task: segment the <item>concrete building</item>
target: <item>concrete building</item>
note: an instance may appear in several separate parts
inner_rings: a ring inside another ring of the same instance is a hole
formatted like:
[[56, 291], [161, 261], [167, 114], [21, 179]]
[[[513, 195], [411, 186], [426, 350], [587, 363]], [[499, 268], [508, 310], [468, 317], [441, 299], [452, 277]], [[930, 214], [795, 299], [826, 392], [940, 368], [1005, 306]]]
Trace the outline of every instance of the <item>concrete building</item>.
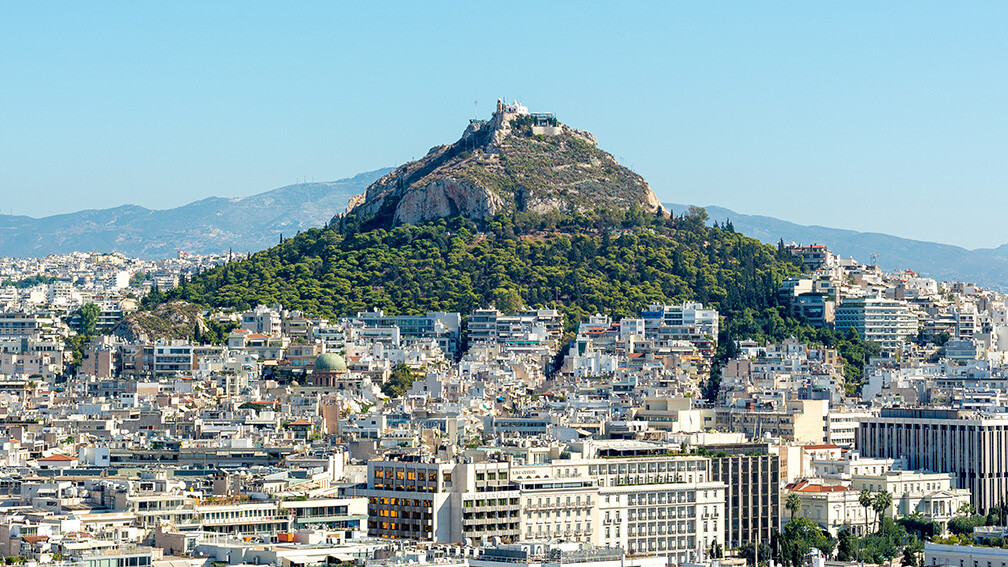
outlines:
[[519, 493], [509, 479], [509, 462], [447, 463], [414, 457], [402, 457], [398, 460], [373, 460], [368, 463], [367, 488], [360, 493], [368, 498], [368, 535], [392, 539], [418, 539], [442, 543], [484, 543], [517, 541], [519, 534]]
[[766, 409], [746, 407], [718, 407], [715, 412], [716, 426], [722, 430], [745, 433], [750, 439], [759, 439], [766, 435], [780, 437], [786, 440], [804, 443], [822, 443], [824, 438], [825, 419], [828, 413], [829, 400], [788, 400], [784, 407], [777, 409]]
[[880, 298], [862, 297], [845, 299], [835, 310], [835, 326], [838, 331], [845, 332], [852, 329], [856, 331], [861, 339], [878, 343], [884, 352], [895, 353], [901, 346], [905, 338], [918, 332], [918, 320], [906, 302]]
[[921, 567], [1008, 567], [1008, 549], [997, 547], [992, 547], [953, 545], [925, 542], [923, 563]]
[[856, 446], [863, 456], [880, 458], [905, 459], [910, 470], [924, 470], [954, 474], [956, 488], [966, 488], [971, 492], [973, 505], [980, 513], [987, 513], [991, 507], [1008, 501], [1008, 416], [946, 409], [908, 409], [891, 408], [882, 410], [879, 417], [862, 421], [857, 433]]
[[773, 531], [780, 529], [781, 519], [780, 484], [781, 480], [780, 457], [775, 454], [769, 454], [765, 444], [746, 444], [742, 445], [717, 445], [707, 448], [714, 453], [725, 452], [725, 456], [711, 456], [711, 480], [726, 485], [725, 520], [725, 546], [739, 546], [745, 543], [769, 542]]

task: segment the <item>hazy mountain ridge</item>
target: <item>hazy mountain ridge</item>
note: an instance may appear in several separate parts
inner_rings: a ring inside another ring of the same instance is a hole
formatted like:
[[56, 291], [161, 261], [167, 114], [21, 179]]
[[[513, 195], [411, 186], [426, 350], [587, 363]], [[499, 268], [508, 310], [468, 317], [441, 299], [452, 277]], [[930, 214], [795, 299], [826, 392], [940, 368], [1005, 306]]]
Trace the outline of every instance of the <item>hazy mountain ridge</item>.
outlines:
[[277, 242], [280, 234], [291, 235], [301, 230], [325, 225], [335, 211], [343, 209], [350, 198], [392, 170], [380, 169], [337, 181], [296, 184], [241, 198], [209, 197], [171, 209], [151, 210], [134, 204], [105, 209], [92, 209], [40, 218], [0, 215], [0, 255], [17, 257], [38, 256], [76, 251], [118, 252], [142, 258], [157, 258], [175, 255], [180, 250], [197, 253], [227, 252], [230, 248], [237, 253], [259, 251]]
[[[1008, 290], [1008, 244], [995, 248], [967, 249], [959, 246], [909, 239], [876, 232], [859, 232], [854, 230], [802, 225], [767, 216], [741, 214], [723, 207], [711, 205], [704, 207], [713, 221], [722, 223], [729, 218], [737, 231], [771, 244], [777, 243], [782, 238], [786, 243], [823, 244], [836, 254], [845, 257], [852, 257], [862, 263], [870, 263], [873, 254], [877, 254], [879, 266], [886, 270], [909, 269], [940, 281], [949, 280], [970, 281], [991, 289]], [[685, 210], [689, 205], [665, 203], [666, 207], [678, 214]]]
[[[39, 218], [24, 216], [0, 215], [0, 255], [26, 257], [78, 251], [118, 252], [144, 258], [170, 257], [180, 250], [202, 253], [235, 251], [241, 253], [263, 250], [276, 243], [281, 232], [288, 236], [311, 227], [324, 226], [336, 211], [343, 210], [354, 195], [359, 195], [373, 183], [393, 172], [393, 168], [384, 168], [336, 181], [290, 185], [242, 198], [209, 197], [172, 209], [152, 210], [134, 204], [105, 209], [93, 209]], [[1008, 290], [1008, 244], [995, 248], [968, 249], [952, 245], [908, 239], [885, 234], [797, 224], [772, 217], [739, 213], [727, 208], [712, 205], [704, 207], [713, 221], [731, 220], [736, 230], [769, 244], [779, 241], [826, 244], [836, 254], [853, 257], [861, 262], [871, 262], [871, 254], [878, 254], [878, 262], [885, 270], [910, 269], [937, 279], [971, 281], [993, 289]], [[689, 205], [665, 203], [665, 207], [680, 215]]]

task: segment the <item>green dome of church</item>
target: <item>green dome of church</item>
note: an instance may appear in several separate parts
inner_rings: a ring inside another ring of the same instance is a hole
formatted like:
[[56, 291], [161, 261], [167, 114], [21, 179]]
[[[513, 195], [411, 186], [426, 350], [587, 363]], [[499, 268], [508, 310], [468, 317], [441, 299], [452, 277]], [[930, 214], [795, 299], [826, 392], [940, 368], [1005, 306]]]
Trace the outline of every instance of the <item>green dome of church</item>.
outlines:
[[334, 353], [323, 353], [315, 361], [313, 367], [315, 371], [346, 371], [348, 368], [344, 359], [341, 355]]

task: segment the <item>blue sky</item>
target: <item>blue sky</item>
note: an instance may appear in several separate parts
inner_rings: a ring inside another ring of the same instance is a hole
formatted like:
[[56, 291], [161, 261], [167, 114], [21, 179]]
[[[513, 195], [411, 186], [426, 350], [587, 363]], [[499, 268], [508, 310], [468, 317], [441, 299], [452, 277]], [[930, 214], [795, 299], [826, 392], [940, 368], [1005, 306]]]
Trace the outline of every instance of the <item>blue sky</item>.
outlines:
[[457, 140], [478, 98], [480, 114], [486, 117], [497, 97], [518, 98], [532, 109], [554, 111], [563, 122], [594, 132], [603, 148], [643, 175], [663, 201], [716, 204], [747, 213], [772, 215], [797, 222], [882, 232], [973, 247], [992, 247], [1008, 242], [1003, 220], [1008, 204], [1008, 65], [1008, 3], [762, 3], [750, 2], [570, 3], [417, 3], [93, 2], [61, 3], [0, 3], [0, 188], [2, 212], [37, 216], [130, 203], [161, 209], [212, 195], [241, 197], [305, 179], [330, 180], [419, 157], [434, 145]]

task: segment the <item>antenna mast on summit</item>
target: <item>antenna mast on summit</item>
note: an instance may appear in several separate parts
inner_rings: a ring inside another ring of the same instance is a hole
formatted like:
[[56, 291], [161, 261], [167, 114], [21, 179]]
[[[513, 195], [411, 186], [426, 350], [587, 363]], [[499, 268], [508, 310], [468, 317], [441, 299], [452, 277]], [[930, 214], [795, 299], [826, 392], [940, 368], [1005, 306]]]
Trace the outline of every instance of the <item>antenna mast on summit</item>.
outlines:
[[474, 120], [478, 120], [478, 99], [474, 99]]

